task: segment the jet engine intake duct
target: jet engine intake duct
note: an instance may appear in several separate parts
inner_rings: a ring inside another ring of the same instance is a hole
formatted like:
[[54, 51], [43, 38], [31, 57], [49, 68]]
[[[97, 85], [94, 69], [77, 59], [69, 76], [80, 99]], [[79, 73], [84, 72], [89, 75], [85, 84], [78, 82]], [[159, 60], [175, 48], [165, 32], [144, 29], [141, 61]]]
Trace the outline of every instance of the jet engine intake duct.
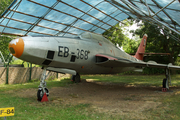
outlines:
[[117, 60], [119, 59], [112, 57], [114, 56], [111, 56], [103, 54], [96, 54], [96, 63], [103, 63], [108, 61], [109, 60]]
[[104, 57], [96, 56], [96, 63], [99, 63], [108, 61], [108, 58]]

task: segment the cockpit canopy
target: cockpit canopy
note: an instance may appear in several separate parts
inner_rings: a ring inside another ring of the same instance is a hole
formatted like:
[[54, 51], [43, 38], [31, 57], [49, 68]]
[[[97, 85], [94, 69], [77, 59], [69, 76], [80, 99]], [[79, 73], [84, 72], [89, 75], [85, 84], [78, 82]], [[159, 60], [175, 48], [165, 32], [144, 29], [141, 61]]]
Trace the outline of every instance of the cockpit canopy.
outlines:
[[105, 38], [101, 35], [96, 34], [88, 32], [84, 32], [82, 33], [78, 36], [82, 39], [86, 39], [99, 41], [104, 42], [102, 41], [106, 42], [111, 43], [110, 41]]

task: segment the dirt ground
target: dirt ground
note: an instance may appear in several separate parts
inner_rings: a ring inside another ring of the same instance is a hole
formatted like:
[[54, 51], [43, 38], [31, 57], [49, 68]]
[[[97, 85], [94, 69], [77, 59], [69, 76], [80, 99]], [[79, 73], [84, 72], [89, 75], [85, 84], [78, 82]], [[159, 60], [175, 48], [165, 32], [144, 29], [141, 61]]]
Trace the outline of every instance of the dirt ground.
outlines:
[[[163, 104], [159, 101], [163, 97], [175, 94], [174, 92], [167, 92], [165, 93], [160, 91], [161, 89], [162, 88], [152, 87], [147, 87], [129, 86], [121, 85], [123, 84], [107, 83], [96, 82], [89, 80], [82, 80], [82, 82], [78, 84], [72, 84], [67, 87], [56, 87], [49, 89], [50, 92], [49, 101], [58, 104], [70, 104], [74, 105], [79, 104], [90, 104], [92, 108], [93, 108], [99, 112], [100, 112], [112, 115], [124, 116], [128, 117], [132, 119], [146, 119], [148, 118], [148, 114], [144, 115], [143, 112], [146, 111], [156, 109]], [[23, 97], [36, 97], [36, 95], [37, 89], [29, 89], [22, 92], [17, 93], [18, 96]], [[177, 91], [175, 87], [170, 89], [173, 90]]]

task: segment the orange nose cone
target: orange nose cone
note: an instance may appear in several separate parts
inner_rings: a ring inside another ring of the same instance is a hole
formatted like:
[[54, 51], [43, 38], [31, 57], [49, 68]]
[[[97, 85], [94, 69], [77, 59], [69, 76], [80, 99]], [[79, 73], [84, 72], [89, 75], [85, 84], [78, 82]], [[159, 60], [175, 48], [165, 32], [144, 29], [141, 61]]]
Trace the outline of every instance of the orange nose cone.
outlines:
[[22, 38], [17, 38], [19, 39], [12, 40], [9, 44], [9, 49], [12, 55], [18, 58], [23, 54], [24, 48], [24, 42]]

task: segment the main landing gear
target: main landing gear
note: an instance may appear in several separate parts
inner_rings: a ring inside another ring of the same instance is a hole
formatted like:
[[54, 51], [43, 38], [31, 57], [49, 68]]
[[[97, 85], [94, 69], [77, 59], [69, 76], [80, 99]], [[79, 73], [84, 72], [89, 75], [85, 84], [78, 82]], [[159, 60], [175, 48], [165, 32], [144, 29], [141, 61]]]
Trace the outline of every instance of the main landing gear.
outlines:
[[72, 75], [71, 80], [72, 81], [76, 83], [82, 82], [81, 81], [79, 73], [75, 74], [77, 75]]
[[43, 72], [41, 76], [40, 84], [38, 89], [37, 94], [38, 101], [42, 101], [42, 100], [44, 96], [47, 98], [44, 98], [48, 101], [47, 97], [49, 96], [49, 92], [47, 88], [46, 87], [46, 82], [45, 81], [46, 77], [48, 76], [50, 72], [48, 72], [47, 76], [46, 74], [46, 67], [45, 69], [44, 67]]
[[163, 79], [162, 86], [163, 86], [162, 91], [165, 92], [168, 90], [169, 90], [169, 82], [171, 85], [171, 81], [170, 70], [169, 69], [165, 69], [165, 74], [166, 78]]

